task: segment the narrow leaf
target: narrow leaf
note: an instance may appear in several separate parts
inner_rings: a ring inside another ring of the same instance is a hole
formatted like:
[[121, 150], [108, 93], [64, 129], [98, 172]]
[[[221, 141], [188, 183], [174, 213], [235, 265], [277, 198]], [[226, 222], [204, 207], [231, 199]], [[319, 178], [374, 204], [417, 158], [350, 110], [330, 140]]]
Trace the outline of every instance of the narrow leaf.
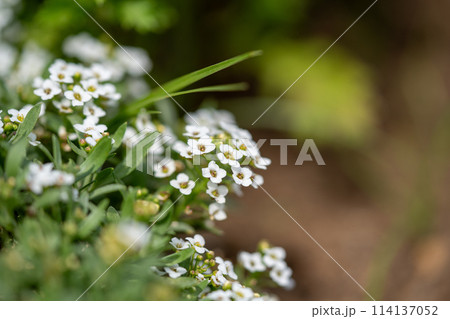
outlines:
[[100, 140], [86, 159], [80, 166], [80, 170], [76, 177], [76, 181], [80, 180], [86, 176], [93, 173], [102, 167], [102, 166], [108, 157], [109, 153], [111, 149], [111, 139], [105, 137]]
[[38, 103], [30, 110], [21, 124], [20, 124], [12, 143], [14, 144], [18, 142], [19, 140], [23, 138], [27, 138], [33, 129], [39, 117], [40, 112], [42, 103]]

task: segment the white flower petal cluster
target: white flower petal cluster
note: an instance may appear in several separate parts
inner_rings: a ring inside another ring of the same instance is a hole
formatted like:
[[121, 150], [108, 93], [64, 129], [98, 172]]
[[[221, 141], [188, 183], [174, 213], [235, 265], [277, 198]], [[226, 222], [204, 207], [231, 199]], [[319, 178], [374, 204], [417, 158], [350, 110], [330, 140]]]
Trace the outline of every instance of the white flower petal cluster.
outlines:
[[185, 268], [181, 267], [177, 264], [174, 264], [174, 265], [168, 267], [164, 267], [165, 272], [172, 278], [174, 278], [174, 279], [179, 277], [186, 273], [187, 271]]
[[117, 227], [118, 235], [118, 239], [126, 246], [136, 251], [140, 250], [148, 244], [151, 238], [151, 234], [148, 228], [145, 224], [133, 221], [124, 221], [119, 223]]
[[100, 81], [107, 71], [108, 78], [116, 81], [120, 81], [127, 75], [134, 77], [139, 77], [150, 71], [152, 67], [152, 63], [146, 51], [140, 48], [127, 46], [116, 47], [112, 50], [109, 49], [108, 45], [91, 36], [88, 32], [67, 37], [63, 45], [63, 51], [67, 56], [74, 57], [85, 63], [96, 63], [97, 66], [101, 65], [101, 67], [96, 67], [93, 73], [98, 73], [95, 75]]
[[26, 177], [27, 184], [29, 189], [36, 194], [41, 194], [45, 188], [55, 186], [73, 185], [75, 179], [74, 175], [57, 170], [53, 170], [53, 163], [40, 164], [34, 163], [30, 163]]
[[241, 252], [238, 257], [238, 260], [247, 271], [254, 272], [260, 272], [269, 271], [270, 278], [277, 284], [284, 288], [289, 289], [294, 288], [295, 282], [292, 278], [292, 270], [285, 261], [286, 255], [286, 251], [281, 247], [271, 247], [263, 250], [262, 253], [258, 252], [253, 253], [245, 252]]
[[195, 182], [189, 179], [189, 176], [183, 173], [181, 173], [177, 175], [176, 179], [170, 181], [170, 185], [175, 188], [180, 190], [179, 191], [184, 195], [190, 195], [195, 185]]

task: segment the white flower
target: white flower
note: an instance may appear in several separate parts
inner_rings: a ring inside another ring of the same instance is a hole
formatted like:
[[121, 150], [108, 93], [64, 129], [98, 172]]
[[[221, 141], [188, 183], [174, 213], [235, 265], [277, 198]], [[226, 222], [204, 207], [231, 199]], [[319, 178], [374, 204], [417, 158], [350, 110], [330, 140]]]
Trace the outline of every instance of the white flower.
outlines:
[[41, 194], [44, 188], [52, 186], [72, 185], [74, 183], [75, 179], [73, 175], [57, 170], [53, 170], [53, 163], [49, 163], [41, 165], [35, 163], [31, 163], [28, 169], [28, 173], [26, 179], [29, 189], [36, 194]]
[[197, 253], [202, 254], [208, 250], [204, 247], [205, 243], [205, 239], [200, 234], [196, 234], [193, 238], [191, 237], [187, 237], [186, 240], [188, 240], [188, 241], [196, 251]]
[[39, 76], [40, 77], [36, 77], [33, 79], [32, 86], [35, 90], [36, 89], [41, 87], [44, 81], [44, 79], [43, 78]]
[[9, 108], [8, 112], [10, 115], [10, 120], [13, 121], [11, 122], [22, 123], [28, 113], [31, 108], [27, 107], [25, 107], [20, 110], [10, 109]]
[[93, 117], [87, 117], [83, 122], [83, 124], [75, 124], [74, 127], [77, 130], [85, 134], [90, 136], [95, 140], [102, 138], [102, 133], [104, 133], [107, 129], [106, 125], [101, 124], [97, 126], [97, 119]]
[[72, 91], [68, 91], [64, 92], [65, 97], [70, 100], [72, 101], [72, 105], [75, 106], [83, 106], [85, 102], [87, 102], [91, 100], [92, 96], [84, 90], [81, 86], [77, 85], [75, 85]]
[[80, 33], [80, 34], [72, 36], [66, 38], [63, 45], [63, 51], [67, 56], [76, 57], [82, 61], [85, 62], [104, 61], [107, 57], [107, 53], [108, 49], [106, 45], [101, 42], [87, 33]]
[[151, 121], [149, 114], [145, 112], [140, 112], [137, 117], [136, 120], [136, 127], [138, 131], [142, 131], [146, 130], [151, 131], [156, 131], [156, 127], [155, 126]]
[[150, 71], [152, 67], [152, 63], [146, 51], [140, 48], [134, 47], [126, 46], [122, 48], [116, 48], [115, 53], [115, 57], [120, 65], [132, 76], [139, 76], [144, 74]]
[[239, 262], [244, 266], [244, 268], [251, 272], [261, 272], [266, 270], [266, 268], [262, 261], [261, 253], [257, 252], [253, 253], [245, 252], [241, 252], [238, 257]]
[[175, 161], [172, 159], [165, 159], [160, 162], [154, 165], [154, 176], [160, 178], [168, 177], [174, 173], [176, 169]]
[[292, 288], [295, 284], [294, 280], [291, 278], [292, 274], [292, 269], [287, 266], [286, 263], [282, 262], [277, 262], [270, 272], [270, 276], [272, 280], [280, 286], [283, 287], [288, 288]]
[[101, 93], [101, 86], [99, 86], [97, 79], [93, 78], [92, 78], [88, 80], [84, 80], [80, 82], [84, 90], [90, 95], [94, 98], [98, 98]]
[[28, 173], [26, 179], [29, 189], [36, 194], [41, 194], [44, 188], [53, 185], [53, 181], [54, 182], [52, 173], [53, 167], [53, 163], [49, 163], [41, 165], [34, 163], [30, 163], [28, 170]]
[[72, 83], [74, 82], [73, 77], [73, 70], [66, 65], [66, 67], [59, 66], [53, 67], [53, 66], [49, 68], [50, 74], [50, 80], [61, 83]]
[[218, 166], [214, 161], [209, 162], [209, 163], [207, 168], [202, 168], [202, 174], [205, 178], [209, 178], [211, 182], [218, 184], [222, 182], [222, 180], [226, 175], [226, 171]]
[[227, 144], [221, 144], [219, 147], [221, 153], [217, 154], [218, 159], [219, 159], [222, 164], [227, 164], [233, 167], [239, 167], [240, 163], [236, 160], [239, 160], [243, 156], [241, 152], [238, 150]]
[[252, 182], [252, 184], [251, 184], [253, 188], [258, 189], [261, 184], [262, 186], [264, 182], [264, 178], [260, 175], [256, 174], [253, 174], [251, 178]]
[[221, 204], [213, 203], [209, 205], [209, 214], [212, 220], [213, 219], [219, 221], [225, 220], [227, 218], [227, 214], [226, 213], [223, 209], [223, 205]]
[[94, 117], [98, 118], [102, 117], [106, 115], [106, 112], [101, 108], [97, 106], [91, 102], [87, 103], [86, 103], [83, 108], [83, 114], [88, 117]]
[[121, 98], [121, 94], [119, 93], [117, 93], [116, 88], [113, 84], [107, 83], [108, 84], [103, 84], [99, 90], [101, 93], [100, 95], [105, 98], [111, 100], [115, 101], [120, 99]]
[[207, 184], [207, 189], [206, 193], [216, 200], [216, 202], [220, 204], [225, 203], [225, 197], [228, 193], [228, 189], [226, 186], [213, 183], [210, 180]]
[[60, 101], [53, 101], [54, 106], [62, 113], [71, 113], [73, 112], [72, 105], [71, 101], [64, 98]]
[[232, 293], [230, 290], [226, 290], [226, 291], [220, 289], [209, 293], [204, 297], [207, 299], [208, 299], [216, 301], [231, 301]]
[[178, 239], [180, 238], [173, 237], [170, 242], [170, 246], [171, 244], [175, 249], [179, 250], [183, 250], [189, 248], [190, 246], [189, 242], [182, 240], [184, 239]]
[[193, 138], [207, 138], [209, 137], [208, 134], [210, 130], [209, 128], [205, 126], [187, 125], [185, 128], [186, 132], [182, 134], [185, 136], [187, 136]]
[[37, 141], [37, 137], [36, 134], [32, 133], [31, 132], [28, 136], [29, 144], [33, 146], [37, 146], [38, 145], [42, 143], [39, 141]]
[[187, 195], [191, 194], [192, 190], [195, 186], [195, 182], [189, 179], [188, 175], [184, 174], [185, 173], [181, 173], [177, 175], [176, 180], [172, 180], [170, 181], [170, 185], [175, 188], [179, 189], [182, 194]]
[[48, 79], [43, 81], [42, 86], [34, 90], [34, 94], [38, 96], [43, 100], [47, 100], [51, 99], [62, 92], [61, 89], [58, 84], [51, 80]]
[[220, 286], [224, 285], [227, 281], [228, 280], [224, 277], [222, 272], [221, 271], [217, 271], [216, 274], [215, 274], [211, 276], [211, 280], [215, 285]]
[[172, 147], [173, 150], [180, 154], [180, 156], [184, 157], [185, 158], [191, 158], [193, 157], [193, 153], [191, 148], [187, 145], [184, 143], [180, 141], [176, 141]]
[[123, 221], [118, 224], [117, 231], [119, 241], [125, 245], [131, 248], [136, 251], [140, 250], [148, 244], [150, 240], [151, 234], [148, 227], [145, 224], [133, 221]]
[[254, 294], [251, 288], [243, 287], [240, 283], [236, 282], [235, 281], [232, 285], [232, 290], [234, 299], [237, 300], [250, 300], [253, 298]]
[[252, 180], [251, 178], [253, 175], [252, 171], [249, 168], [245, 167], [232, 167], [233, 172], [232, 176], [236, 184], [246, 187], [250, 186], [252, 184]]
[[172, 278], [177, 278], [181, 276], [187, 272], [187, 271], [185, 268], [181, 267], [177, 264], [175, 264], [169, 267], [164, 267], [164, 269], [168, 275]]
[[268, 167], [271, 163], [271, 160], [268, 158], [257, 155], [257, 156], [254, 157], [254, 162], [253, 160], [255, 167], [256, 167], [260, 169], [267, 169], [267, 165]]
[[[132, 148], [139, 140], [137, 133], [135, 129], [131, 127], [127, 127], [122, 141], [128, 148]], [[143, 136], [139, 139], [141, 139], [145, 136]]]
[[213, 143], [211, 138], [201, 138], [197, 140], [193, 139], [189, 139], [188, 142], [189, 147], [191, 148], [194, 155], [199, 155], [212, 152], [215, 148], [216, 147]]
[[152, 271], [157, 274], [157, 275], [162, 276], [166, 274], [166, 273], [167, 272], [161, 271], [155, 266], [151, 266], [150, 269]]
[[264, 253], [263, 260], [266, 265], [266, 266], [271, 267], [275, 266], [278, 262], [280, 262], [284, 260], [286, 256], [286, 251], [281, 247], [271, 247], [273, 248], [268, 248], [263, 251]]
[[228, 275], [231, 278], [235, 280], [239, 279], [238, 278], [237, 274], [234, 272], [234, 268], [232, 262], [230, 261], [225, 261], [220, 257], [216, 257], [215, 260], [218, 265], [218, 270], [222, 272], [224, 275]]
[[91, 65], [90, 70], [92, 74], [92, 76], [98, 80], [99, 82], [103, 82], [108, 81], [111, 79], [112, 73], [110, 69], [105, 66], [101, 64], [96, 63]]
[[257, 147], [255, 143], [251, 140], [247, 139], [234, 139], [232, 142], [235, 147], [245, 156], [249, 156], [255, 155], [255, 157], [258, 153]]

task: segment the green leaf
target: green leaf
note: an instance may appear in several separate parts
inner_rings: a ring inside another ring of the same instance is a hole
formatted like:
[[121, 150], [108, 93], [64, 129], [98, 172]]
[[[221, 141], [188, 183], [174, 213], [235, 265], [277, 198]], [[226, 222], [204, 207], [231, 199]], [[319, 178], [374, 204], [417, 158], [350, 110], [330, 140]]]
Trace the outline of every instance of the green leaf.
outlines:
[[[175, 92], [173, 93], [169, 93], [171, 97], [195, 93], [208, 92], [221, 92], [240, 91], [244, 91], [248, 89], [248, 84], [243, 82], [239, 83], [235, 83], [231, 84], [219, 85], [204, 87], [188, 90]], [[168, 98], [169, 96], [165, 91], [164, 94], [160, 94], [160, 93], [152, 95], [152, 92], [145, 100], [146, 105], [143, 105], [138, 108], [142, 108], [154, 102]], [[159, 110], [163, 113], [165, 111]], [[130, 106], [130, 108], [134, 106]]]
[[53, 154], [54, 162], [56, 168], [59, 169], [60, 169], [62, 164], [61, 149], [58, 137], [56, 135], [52, 135]]
[[108, 199], [104, 199], [97, 207], [90, 203], [91, 212], [82, 222], [80, 226], [78, 234], [81, 238], [85, 238], [91, 234], [94, 230], [98, 228], [106, 216], [105, 210], [108, 205], [109, 201]]
[[80, 166], [80, 170], [76, 177], [76, 181], [78, 181], [90, 174], [91, 174], [100, 169], [108, 157], [110, 151], [112, 146], [110, 138], [105, 137], [100, 140], [86, 159]]
[[[122, 178], [132, 173], [136, 168], [141, 166], [147, 154], [148, 149], [152, 146], [160, 134], [157, 132], [149, 133], [132, 147], [131, 149], [127, 149], [126, 155], [124, 160], [120, 163], [119, 163], [114, 172], [117, 178]], [[138, 136], [135, 137], [138, 139]]]
[[26, 155], [26, 150], [28, 143], [27, 138], [22, 138], [17, 140], [16, 144], [12, 145], [7, 154], [5, 165], [5, 171], [7, 176], [14, 177], [18, 175], [21, 165]]
[[25, 138], [27, 138], [35, 126], [40, 114], [41, 108], [42, 103], [38, 103], [30, 110], [21, 124], [20, 124], [16, 134], [12, 142], [13, 144], [17, 143], [20, 139]]
[[112, 148], [112, 152], [113, 152], [119, 148], [121, 146], [124, 135], [127, 127], [127, 123], [125, 122], [119, 127], [113, 135], [112, 137], [114, 141]]
[[103, 185], [111, 183], [113, 180], [113, 176], [112, 176], [114, 169], [115, 168], [109, 167], [101, 171], [96, 175], [94, 183], [92, 187], [92, 189], [96, 189], [102, 186]]
[[235, 57], [202, 69], [177, 78], [164, 84], [160, 87], [156, 88], [146, 97], [129, 106], [126, 111], [129, 112], [134, 112], [151, 104], [154, 101], [166, 97], [168, 93], [172, 95], [176, 92], [202, 79], [245, 60], [257, 56], [261, 54], [261, 51], [253, 51]]
[[195, 251], [191, 248], [187, 248], [189, 249], [182, 250], [167, 256], [163, 257], [160, 261], [161, 265], [164, 266], [170, 266], [181, 262], [189, 258], [193, 255]]
[[88, 155], [85, 150], [78, 148], [68, 137], [67, 141], [72, 150], [78, 155], [84, 158], [86, 158]]
[[123, 190], [126, 190], [126, 186], [121, 184], [110, 184], [112, 185], [107, 185], [99, 188], [95, 190], [91, 193], [90, 198], [91, 200], [105, 195], [111, 193]]

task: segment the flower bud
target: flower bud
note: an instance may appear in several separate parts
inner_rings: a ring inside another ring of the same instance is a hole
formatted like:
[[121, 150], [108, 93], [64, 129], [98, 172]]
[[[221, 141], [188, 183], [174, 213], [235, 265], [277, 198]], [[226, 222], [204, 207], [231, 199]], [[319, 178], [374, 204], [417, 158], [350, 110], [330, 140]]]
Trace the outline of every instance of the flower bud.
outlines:
[[147, 220], [152, 216], [158, 213], [160, 206], [157, 204], [153, 202], [144, 200], [137, 200], [134, 204], [134, 210], [136, 214], [140, 219], [145, 220]]
[[87, 146], [87, 143], [85, 139], [80, 139], [79, 143], [81, 147], [83, 147]]
[[268, 241], [266, 240], [261, 240], [258, 244], [258, 251], [264, 252], [263, 251], [270, 248], [270, 245]]
[[230, 290], [232, 287], [232, 283], [230, 281], [226, 281], [226, 282], [222, 287], [223, 290]]
[[148, 196], [148, 190], [145, 188], [142, 188], [138, 189], [137, 193], [137, 197], [140, 198], [144, 198], [147, 194]]
[[189, 205], [187, 206], [186, 206], [185, 210], [185, 214], [189, 216], [190, 215], [192, 215], [193, 211], [190, 207]]
[[161, 201], [165, 201], [169, 198], [170, 194], [169, 192], [165, 191], [161, 191], [159, 194], [158, 192], [157, 199]]
[[212, 267], [214, 267], [216, 264], [215, 260], [213, 259], [212, 258], [209, 262], [209, 265]]
[[215, 255], [214, 251], [208, 251], [206, 254], [206, 258], [211, 259], [213, 259]]
[[4, 131], [7, 132], [13, 131], [14, 129], [14, 124], [10, 122], [6, 123], [5, 123], [4, 127]]
[[11, 116], [6, 115], [5, 117], [4, 115], [3, 121], [4, 123], [8, 123], [11, 122], [10, 117]]
[[85, 147], [85, 151], [88, 153], [92, 151], [90, 150], [92, 150], [90, 146], [86, 146], [88, 147]]
[[201, 255], [197, 255], [196, 260], [201, 261], [203, 260], [203, 256]]

